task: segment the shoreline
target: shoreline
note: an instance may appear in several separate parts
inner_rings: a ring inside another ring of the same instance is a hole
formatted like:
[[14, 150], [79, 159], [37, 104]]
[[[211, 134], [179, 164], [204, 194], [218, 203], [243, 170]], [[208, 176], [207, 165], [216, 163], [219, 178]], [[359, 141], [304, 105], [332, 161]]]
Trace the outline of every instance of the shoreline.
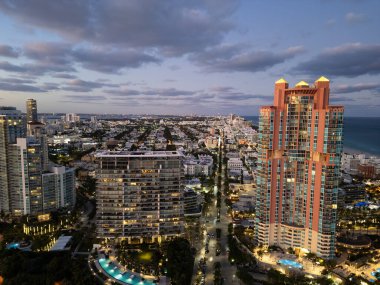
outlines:
[[367, 156], [373, 156], [380, 157], [380, 155], [375, 153], [370, 152], [361, 150], [346, 146], [343, 146], [343, 153], [354, 154], [365, 154]]

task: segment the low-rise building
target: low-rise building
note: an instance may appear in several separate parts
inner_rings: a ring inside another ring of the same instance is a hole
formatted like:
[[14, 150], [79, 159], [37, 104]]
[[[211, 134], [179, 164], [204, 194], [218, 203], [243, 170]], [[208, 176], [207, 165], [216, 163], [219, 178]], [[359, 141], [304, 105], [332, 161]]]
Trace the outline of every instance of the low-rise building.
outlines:
[[230, 158], [227, 163], [227, 167], [229, 171], [234, 172], [241, 172], [241, 171], [243, 168], [243, 163], [240, 158]]

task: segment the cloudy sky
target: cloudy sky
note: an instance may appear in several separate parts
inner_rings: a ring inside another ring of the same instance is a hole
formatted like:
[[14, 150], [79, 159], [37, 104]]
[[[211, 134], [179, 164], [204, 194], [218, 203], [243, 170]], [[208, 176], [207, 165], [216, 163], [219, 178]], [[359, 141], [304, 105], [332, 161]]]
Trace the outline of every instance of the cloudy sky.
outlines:
[[344, 105], [348, 116], [379, 116], [380, 98], [380, 0], [324, 0], [316, 1], [294, 0], [285, 1], [275, 0], [191, 0], [131, 0], [127, 1], [101, 0], [54, 1], [44, 0], [0, 0], [0, 105], [11, 105], [25, 111], [25, 99], [30, 98], [38, 99], [39, 112], [119, 113], [126, 114], [226, 114], [257, 115], [258, 106], [271, 104], [274, 81], [284, 76], [291, 86], [301, 80], [312, 82], [322, 75], [330, 78], [332, 91], [331, 100], [334, 104]]

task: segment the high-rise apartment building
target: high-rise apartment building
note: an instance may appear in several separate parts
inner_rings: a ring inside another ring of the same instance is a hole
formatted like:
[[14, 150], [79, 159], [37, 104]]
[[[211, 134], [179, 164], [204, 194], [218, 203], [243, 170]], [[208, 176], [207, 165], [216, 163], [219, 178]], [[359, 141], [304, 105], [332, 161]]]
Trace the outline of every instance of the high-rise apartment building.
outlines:
[[10, 211], [13, 216], [30, 215], [37, 215], [50, 212], [63, 207], [73, 208], [75, 204], [75, 169], [62, 166], [51, 166], [48, 170], [44, 169], [44, 143], [37, 137], [29, 137], [25, 138], [18, 138], [17, 143], [9, 146], [9, 160], [8, 169], [9, 177]]
[[67, 168], [63, 166], [53, 166], [49, 168], [49, 172], [42, 173], [43, 206], [44, 213], [53, 211], [59, 208], [65, 207], [68, 208], [74, 208], [76, 199], [75, 184], [75, 168]]
[[183, 220], [184, 215], [183, 196], [184, 187], [183, 182], [182, 154], [175, 151], [155, 151], [145, 152], [137, 151], [133, 152], [125, 151], [108, 151], [95, 154], [99, 165], [97, 172], [97, 188], [96, 192], [97, 204], [97, 235], [101, 238], [126, 238], [129, 242], [136, 243], [162, 241], [182, 234], [184, 229]]
[[29, 121], [26, 129], [25, 118], [21, 112], [12, 107], [0, 107], [0, 212], [14, 216], [28, 215], [36, 215], [49, 212], [62, 207], [73, 207], [75, 204], [75, 170], [62, 167], [49, 167], [47, 139], [44, 128], [44, 124], [36, 121]]
[[14, 107], [6, 107], [0, 106], [0, 135], [3, 140], [0, 141], [0, 143], [6, 142], [10, 144], [15, 143], [18, 137], [26, 137], [26, 126], [25, 117], [22, 112], [18, 110]]
[[10, 175], [8, 166], [10, 162], [9, 151], [10, 145], [16, 143], [17, 137], [25, 137], [26, 134], [25, 119], [21, 112], [14, 107], [0, 107], [0, 212], [6, 213], [10, 213], [11, 209], [11, 202], [10, 183], [9, 179]]
[[26, 104], [26, 117], [27, 123], [31, 122], [35, 122], [38, 121], [37, 107], [37, 103], [35, 99], [27, 99]]
[[295, 87], [289, 88], [288, 83], [283, 79], [278, 80], [275, 85], [274, 105], [260, 108], [258, 165], [257, 172], [257, 187], [255, 233], [257, 242], [264, 245], [276, 245], [286, 248], [291, 247], [315, 253], [319, 256], [326, 258], [334, 258], [335, 244], [337, 201], [341, 152], [342, 154], [343, 107], [329, 105], [329, 80], [321, 76], [312, 87], [302, 80]]

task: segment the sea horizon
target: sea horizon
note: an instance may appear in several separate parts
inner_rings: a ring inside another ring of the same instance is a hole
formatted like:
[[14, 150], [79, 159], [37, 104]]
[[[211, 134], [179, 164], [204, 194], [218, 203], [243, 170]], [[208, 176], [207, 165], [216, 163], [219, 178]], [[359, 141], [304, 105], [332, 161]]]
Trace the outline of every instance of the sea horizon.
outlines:
[[[343, 132], [344, 146], [344, 152], [349, 153], [364, 153], [368, 155], [376, 156], [380, 156], [380, 117], [344, 117], [344, 128]], [[245, 119], [251, 121], [256, 124], [258, 123], [259, 116], [241, 116]]]

